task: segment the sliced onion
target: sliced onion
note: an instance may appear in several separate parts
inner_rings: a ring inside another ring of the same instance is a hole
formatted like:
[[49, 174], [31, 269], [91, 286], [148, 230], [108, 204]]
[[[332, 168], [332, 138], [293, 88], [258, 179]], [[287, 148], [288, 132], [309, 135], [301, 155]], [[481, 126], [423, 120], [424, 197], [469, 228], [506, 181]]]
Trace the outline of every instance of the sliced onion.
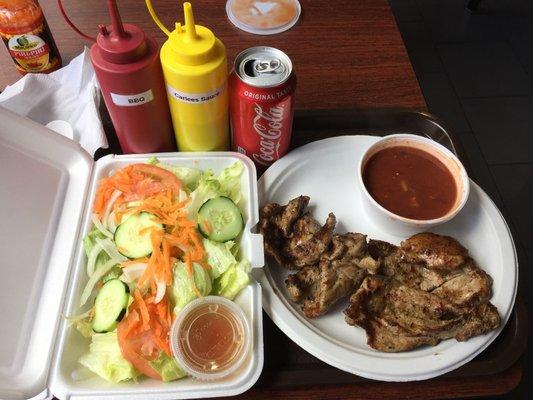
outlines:
[[166, 286], [165, 282], [161, 281], [162, 280], [157, 280], [156, 284], [157, 288], [156, 295], [154, 301], [155, 304], [158, 304], [163, 298], [165, 294], [166, 290]]
[[91, 378], [95, 376], [94, 373], [87, 368], [79, 368], [72, 371], [71, 376], [72, 380], [76, 382], [83, 381]]
[[115, 213], [113, 210], [109, 215], [106, 222], [106, 226], [107, 226], [109, 231], [114, 234], [116, 230], [117, 226], [117, 225], [115, 222]]
[[100, 245], [102, 248], [116, 264], [123, 262], [128, 260], [128, 258], [119, 253], [113, 241], [109, 239], [105, 239], [95, 238], [96, 243]]
[[103, 276], [113, 268], [117, 264], [115, 260], [111, 259], [95, 271], [89, 279], [82, 293], [80, 300], [80, 308], [86, 303], [90, 296], [95, 286]]
[[106, 229], [102, 223], [98, 218], [96, 214], [91, 215], [91, 219], [94, 225], [97, 229], [100, 232], [110, 239], [113, 238], [113, 234]]
[[180, 244], [178, 242], [177, 247], [184, 253], [188, 252], [190, 249], [190, 247], [182, 244]]
[[74, 323], [78, 321], [82, 320], [92, 315], [93, 309], [92, 308], [87, 311], [81, 314], [70, 316], [64, 316], [64, 318], [68, 321], [69, 325], [69, 326]]
[[178, 202], [182, 202], [186, 200], [188, 197], [187, 193], [183, 190], [180, 190], [178, 196]]
[[90, 277], [94, 273], [95, 269], [96, 261], [98, 257], [98, 256], [103, 249], [100, 245], [100, 244], [96, 243], [89, 254], [87, 264], [87, 275]]
[[110, 214], [115, 202], [123, 193], [123, 192], [119, 190], [115, 190], [112, 194], [106, 205], [105, 211], [103, 216], [102, 221], [107, 224], [108, 219], [109, 215]]
[[121, 276], [121, 280], [127, 283], [131, 283], [136, 280], [140, 278], [146, 269], [148, 265], [147, 263], [134, 263], [122, 268], [123, 275]]

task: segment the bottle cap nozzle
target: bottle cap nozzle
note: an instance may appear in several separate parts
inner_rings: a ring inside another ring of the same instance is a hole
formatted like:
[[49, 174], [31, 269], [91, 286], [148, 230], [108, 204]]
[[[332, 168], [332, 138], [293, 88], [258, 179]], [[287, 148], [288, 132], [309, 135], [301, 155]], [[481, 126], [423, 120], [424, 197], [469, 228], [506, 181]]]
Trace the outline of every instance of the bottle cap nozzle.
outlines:
[[197, 37], [196, 27], [192, 7], [190, 2], [184, 2], [183, 5], [184, 12], [185, 22], [186, 35], [187, 41], [194, 41]]
[[111, 19], [113, 29], [111, 35], [116, 37], [123, 38], [128, 36], [124, 29], [124, 28], [118, 8], [116, 0], [108, 0], [107, 3], [109, 12]]
[[156, 24], [169, 36], [168, 43], [174, 56], [181, 64], [190, 65], [198, 65], [206, 63], [213, 56], [215, 49], [215, 45], [217, 40], [212, 31], [205, 27], [200, 25], [196, 25], [193, 12], [192, 6], [190, 2], [183, 3], [184, 16], [185, 20], [184, 25], [175, 22], [175, 29], [171, 32], [166, 28], [157, 16], [153, 8], [150, 0], [145, 0], [149, 11]]
[[102, 58], [108, 62], [116, 64], [125, 64], [137, 61], [142, 58], [147, 51], [147, 42], [145, 34], [139, 27], [129, 24], [123, 24], [118, 8], [117, 0], [107, 0], [107, 7], [110, 15], [111, 25], [103, 25], [99, 26], [99, 34], [97, 37], [97, 44]]

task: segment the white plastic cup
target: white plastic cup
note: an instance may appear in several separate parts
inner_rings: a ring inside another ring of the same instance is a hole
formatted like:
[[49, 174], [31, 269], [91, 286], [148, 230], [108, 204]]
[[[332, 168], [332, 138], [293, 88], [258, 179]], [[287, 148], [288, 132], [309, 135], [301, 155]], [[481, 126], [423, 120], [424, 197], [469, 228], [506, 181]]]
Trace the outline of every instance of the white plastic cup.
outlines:
[[[241, 308], [235, 303], [223, 297], [215, 296], [207, 296], [196, 299], [183, 308], [179, 313], [171, 328], [170, 341], [172, 352], [178, 364], [192, 377], [201, 380], [208, 381], [223, 378], [236, 371], [243, 363], [251, 349], [251, 330], [247, 319]], [[233, 328], [234, 338], [240, 341], [229, 362], [210, 371], [210, 364], [216, 364], [216, 361], [198, 353], [190, 356], [195, 350], [190, 344], [189, 340], [191, 332], [191, 328], [199, 317], [211, 313], [221, 315], [219, 311], [221, 307], [230, 313], [230, 318], [224, 317], [229, 325]], [[201, 314], [188, 318], [200, 309]], [[184, 330], [184, 338], [180, 336]]]

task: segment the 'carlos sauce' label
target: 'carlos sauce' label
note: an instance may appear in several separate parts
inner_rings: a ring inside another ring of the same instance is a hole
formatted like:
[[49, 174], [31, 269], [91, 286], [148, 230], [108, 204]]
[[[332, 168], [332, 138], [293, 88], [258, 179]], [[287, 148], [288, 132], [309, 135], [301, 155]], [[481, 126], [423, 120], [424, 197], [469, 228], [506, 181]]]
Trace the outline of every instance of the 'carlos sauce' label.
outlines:
[[174, 99], [181, 102], [193, 104], [197, 104], [206, 103], [211, 101], [219, 97], [227, 89], [225, 84], [222, 86], [214, 89], [208, 92], [202, 93], [189, 93], [181, 91], [167, 84], [167, 90], [170, 96]]

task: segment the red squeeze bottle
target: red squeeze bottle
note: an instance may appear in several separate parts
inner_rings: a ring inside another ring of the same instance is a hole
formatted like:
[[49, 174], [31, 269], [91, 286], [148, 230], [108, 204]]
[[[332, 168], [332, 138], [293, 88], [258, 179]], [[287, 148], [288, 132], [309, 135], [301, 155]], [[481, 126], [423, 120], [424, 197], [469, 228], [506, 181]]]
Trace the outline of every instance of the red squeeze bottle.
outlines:
[[[90, 57], [108, 110], [122, 149], [123, 153], [146, 153], [175, 151], [174, 135], [159, 55], [159, 47], [155, 40], [146, 34], [138, 26], [122, 23], [115, 0], [107, 0], [112, 23], [110, 26], [100, 25], [98, 35], [90, 50]], [[59, 7], [70, 26], [84, 37], [94, 40], [81, 32], [75, 27], [65, 14], [60, 0], [58, 0]]]

